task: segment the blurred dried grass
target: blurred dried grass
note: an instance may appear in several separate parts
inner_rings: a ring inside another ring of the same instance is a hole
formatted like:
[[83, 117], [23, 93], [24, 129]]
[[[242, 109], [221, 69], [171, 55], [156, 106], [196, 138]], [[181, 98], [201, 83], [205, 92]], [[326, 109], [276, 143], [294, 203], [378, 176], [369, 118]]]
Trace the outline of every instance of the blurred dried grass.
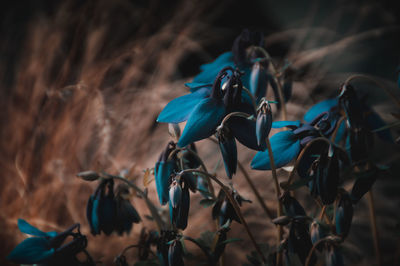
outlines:
[[[89, 251], [106, 265], [127, 245], [135, 242], [142, 226], [153, 228], [151, 221], [143, 219], [144, 223], [136, 226], [130, 236], [91, 237], [85, 216], [86, 201], [96, 185], [85, 183], [74, 177], [77, 172], [90, 169], [116, 173], [122, 169], [134, 169], [134, 175], [140, 185], [143, 168], [152, 167], [168, 138], [166, 126], [156, 124], [155, 119], [162, 107], [170, 100], [186, 91], [182, 84], [189, 79], [190, 69], [197, 69], [197, 65], [187, 65], [193, 55], [204, 62], [212, 58], [205, 47], [211, 44], [220, 49], [216, 43], [232, 39], [233, 26], [213, 27], [212, 23], [229, 12], [225, 8], [230, 5], [208, 1], [179, 1], [172, 3], [146, 2], [110, 1], [67, 2], [59, 5], [49, 14], [40, 13], [26, 22], [26, 32], [13, 69], [6, 69], [10, 64], [0, 63], [1, 97], [0, 167], [2, 174], [0, 181], [0, 236], [3, 241], [0, 251], [0, 263], [5, 265], [4, 256], [24, 237], [16, 228], [17, 218], [21, 217], [43, 229], [61, 230], [75, 222], [81, 223], [89, 241]], [[319, 27], [311, 27], [307, 18], [302, 21], [304, 27], [290, 27], [266, 37], [266, 45], [279, 52], [278, 46], [286, 46], [285, 55], [304, 71], [301, 82], [296, 82], [292, 102], [288, 104], [289, 119], [298, 119], [313, 102], [334, 93], [339, 84], [347, 77], [348, 73], [331, 74], [331, 65], [342, 54], [341, 64], [359, 58], [363, 53], [348, 57], [353, 49], [353, 34], [358, 33], [356, 22], [344, 37], [328, 25], [343, 16], [344, 11], [335, 11], [330, 19]], [[399, 241], [391, 233], [399, 217], [396, 211], [399, 201], [396, 191], [400, 181], [387, 177], [376, 185], [378, 221], [382, 237], [381, 244], [389, 264], [399, 259]], [[347, 246], [354, 252], [347, 257], [355, 265], [369, 264], [373, 253], [366, 206], [363, 202], [358, 208]], [[274, 244], [275, 236], [272, 224], [262, 212], [243, 178], [238, 174], [234, 179], [234, 184], [244, 196], [253, 200], [253, 204], [246, 204], [243, 211], [259, 242]], [[199, 207], [199, 195], [193, 195], [189, 221], [190, 226], [184, 233], [197, 238], [203, 230], [213, 230], [209, 210]], [[249, 171], [269, 208], [274, 209], [272, 180], [269, 173]], [[250, 250], [248, 240], [227, 247], [227, 265], [245, 261], [245, 256]], [[199, 146], [199, 152], [211, 170], [219, 159], [219, 152], [213, 144], [203, 140]], [[369, 34], [367, 39], [400, 32], [396, 26], [382, 26], [378, 34]], [[239, 159], [248, 166], [254, 152], [239, 146]], [[234, 223], [230, 236], [248, 239], [241, 227]], [[140, 199], [132, 199], [143, 218], [148, 211]], [[304, 191], [297, 193], [312, 210], [312, 204]], [[14, 42], [4, 43], [1, 47], [3, 53], [12, 48]], [[379, 107], [385, 111], [394, 109], [383, 101]], [[200, 255], [196, 248], [189, 245], [189, 249]], [[224, 177], [223, 169], [219, 167], [217, 173]], [[280, 169], [281, 178], [285, 179], [286, 173]], [[396, 158], [386, 156], [386, 160], [393, 162]], [[384, 81], [390, 87], [394, 87], [393, 82]], [[150, 195], [154, 197], [154, 190], [151, 184]]]

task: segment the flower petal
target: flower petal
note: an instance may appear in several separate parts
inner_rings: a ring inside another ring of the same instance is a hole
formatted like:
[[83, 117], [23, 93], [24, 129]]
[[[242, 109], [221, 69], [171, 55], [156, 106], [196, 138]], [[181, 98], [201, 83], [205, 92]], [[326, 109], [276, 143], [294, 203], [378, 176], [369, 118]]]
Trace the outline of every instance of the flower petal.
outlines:
[[272, 128], [276, 128], [289, 127], [300, 127], [300, 123], [301, 124], [299, 120], [295, 120], [297, 121], [276, 121], [272, 123]]
[[179, 138], [178, 146], [183, 147], [187, 146], [189, 144], [199, 140], [204, 139], [212, 135], [215, 131], [217, 127], [220, 123], [222, 119], [225, 114], [225, 108], [222, 102], [212, 98], [203, 99], [199, 104], [198, 103], [190, 115], [181, 137]]
[[202, 88], [209, 88], [211, 91], [212, 85], [212, 83], [208, 83], [192, 82], [188, 82], [190, 83], [185, 83], [184, 85], [189, 88], [191, 92], [194, 92]]
[[[285, 165], [295, 158], [298, 154], [300, 150], [300, 142], [295, 136], [293, 132], [289, 130], [280, 132], [272, 136], [270, 140], [276, 168], [279, 168]], [[271, 170], [270, 159], [268, 152], [268, 150], [262, 152], [258, 152], [251, 162], [251, 168], [259, 170]]]
[[21, 232], [30, 235], [44, 237], [48, 236], [46, 233], [29, 224], [29, 223], [22, 219], [18, 219], [18, 227]]
[[330, 111], [329, 110], [333, 107], [338, 106], [338, 99], [336, 98], [332, 99], [330, 99], [322, 101], [312, 106], [306, 113], [303, 118], [306, 122], [310, 122], [319, 115], [324, 112]]
[[54, 254], [55, 250], [49, 246], [49, 242], [45, 238], [41, 237], [34, 237], [30, 238], [27, 238], [14, 248], [8, 256], [7, 259], [16, 263], [21, 264], [31, 264], [40, 263], [48, 259]]
[[212, 62], [207, 64], [203, 64], [200, 68], [202, 72], [196, 76], [193, 80], [193, 82], [202, 83], [213, 83], [220, 70], [225, 67], [230, 66], [234, 67], [235, 64], [234, 64], [232, 52], [225, 52], [218, 57]]
[[172, 161], [169, 161], [165, 162], [157, 162], [155, 166], [155, 179], [157, 192], [159, 199], [161, 205], [165, 205], [168, 201], [169, 197], [169, 178], [170, 176], [173, 172], [175, 168], [175, 163]]
[[209, 96], [211, 91], [210, 88], [202, 88], [194, 92], [177, 98], [168, 103], [159, 115], [156, 122], [175, 123], [179, 123], [187, 120], [189, 116], [194, 108], [200, 101]]

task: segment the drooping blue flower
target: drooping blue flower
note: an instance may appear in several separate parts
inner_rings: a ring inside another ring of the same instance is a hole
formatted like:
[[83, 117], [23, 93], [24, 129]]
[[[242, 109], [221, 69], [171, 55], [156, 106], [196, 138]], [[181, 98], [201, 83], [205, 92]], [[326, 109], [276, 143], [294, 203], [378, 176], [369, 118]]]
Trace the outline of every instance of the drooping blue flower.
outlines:
[[172, 242], [169, 247], [168, 254], [168, 261], [170, 266], [182, 266], [184, 265], [183, 258], [183, 248], [182, 244], [180, 240], [177, 239], [173, 241]]
[[124, 232], [129, 233], [133, 223], [137, 223], [140, 221], [140, 217], [135, 209], [129, 201], [129, 188], [124, 185], [119, 185], [116, 190], [116, 197], [114, 193], [114, 180], [111, 178], [101, 180], [99, 185], [93, 195], [90, 196], [87, 206], [87, 218], [93, 235], [101, 234], [103, 232], [108, 235], [115, 231], [121, 236]]
[[189, 181], [187, 180], [188, 176], [181, 175], [179, 180], [175, 179], [172, 183], [169, 192], [169, 205], [170, 219], [172, 224], [177, 228], [182, 230], [186, 229], [188, 223], [188, 219], [190, 204]]
[[115, 201], [116, 207], [116, 216], [114, 222], [114, 230], [120, 235], [126, 232], [128, 235], [133, 227], [133, 223], [140, 223], [141, 219], [136, 209], [134, 208], [129, 199], [130, 195], [128, 186], [124, 184], [120, 184], [117, 186], [116, 193]]
[[348, 233], [349, 233], [353, 216], [353, 209], [352, 202], [350, 196], [347, 192], [343, 191], [341, 194], [340, 200], [338, 201], [335, 216], [336, 234], [342, 237], [343, 238], [347, 237]]
[[87, 206], [87, 217], [91, 230], [91, 232], [94, 236], [103, 232], [108, 235], [112, 232], [114, 227], [113, 220], [116, 214], [116, 207], [114, 199], [114, 183], [113, 179], [105, 179], [101, 181], [94, 194], [90, 196]]
[[[214, 205], [212, 211], [212, 216], [214, 220], [218, 218], [219, 220], [219, 226], [221, 227], [227, 223], [228, 222], [235, 221], [239, 223], [241, 223], [240, 219], [231, 203], [223, 190], [220, 190], [219, 194], [218, 195], [217, 200]], [[243, 201], [244, 202], [252, 202], [250, 201], [245, 199], [239, 195], [236, 191], [232, 191], [232, 196], [239, 206], [242, 206]]]
[[169, 142], [157, 161], [154, 169], [155, 173], [155, 178], [156, 188], [159, 200], [161, 205], [164, 205], [168, 203], [169, 195], [169, 185], [171, 180], [171, 176], [176, 169], [176, 165], [175, 156], [173, 158], [169, 158], [172, 151], [176, 148], [176, 144], [172, 142]]
[[[21, 232], [35, 236], [26, 239], [14, 248], [8, 256], [7, 259], [19, 264], [33, 264], [54, 265], [94, 265], [94, 263], [89, 257], [86, 262], [80, 262], [75, 258], [76, 254], [82, 251], [86, 248], [87, 242], [86, 237], [82, 235], [79, 230], [79, 224], [75, 224], [65, 231], [61, 233], [58, 233], [54, 231], [48, 232], [44, 232], [34, 227], [22, 219], [18, 219], [18, 226]], [[72, 236], [73, 238], [69, 243], [63, 244], [68, 236]], [[76, 229], [78, 229], [77, 233], [72, 232]]]
[[224, 163], [227, 176], [230, 178], [236, 173], [237, 163], [237, 150], [236, 143], [235, 139], [229, 129], [230, 128], [222, 128], [217, 134], [218, 141], [219, 143], [220, 149]]

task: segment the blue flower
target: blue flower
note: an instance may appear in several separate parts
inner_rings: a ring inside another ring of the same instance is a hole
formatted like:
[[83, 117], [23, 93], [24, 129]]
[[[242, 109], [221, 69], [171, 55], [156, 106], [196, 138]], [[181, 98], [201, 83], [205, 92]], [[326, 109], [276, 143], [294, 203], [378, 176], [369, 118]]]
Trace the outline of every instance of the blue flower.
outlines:
[[[239, 223], [241, 223], [240, 219], [237, 214], [233, 206], [226, 195], [223, 190], [220, 190], [219, 194], [218, 195], [217, 200], [214, 205], [212, 211], [212, 216], [214, 220], [218, 218], [219, 220], [219, 226], [222, 227], [229, 221], [230, 222], [235, 221]], [[236, 201], [239, 206], [241, 206], [243, 202], [252, 202], [250, 201], [245, 199], [239, 195], [236, 191], [232, 191], [232, 198]]]
[[114, 195], [114, 180], [111, 178], [107, 179], [103, 179], [100, 183], [93, 195], [90, 196], [87, 206], [87, 217], [93, 236], [103, 232], [108, 235], [115, 231], [121, 236], [124, 232], [129, 233], [133, 223], [140, 223], [140, 217], [136, 210], [129, 201], [129, 189], [124, 185], [119, 185], [116, 190], [116, 195]]
[[[76, 259], [75, 255], [85, 249], [87, 244], [86, 237], [80, 234], [79, 228], [79, 224], [74, 225], [62, 233], [58, 233], [54, 231], [48, 232], [44, 232], [34, 227], [22, 219], [18, 219], [18, 226], [21, 232], [34, 236], [24, 240], [11, 251], [7, 258], [9, 260], [19, 264], [34, 264], [57, 265], [94, 265], [94, 263], [89, 256], [86, 262], [80, 262]], [[69, 243], [64, 243], [68, 236], [72, 236], [73, 238]], [[75, 228], [79, 229], [77, 233], [72, 232]]]
[[168, 203], [169, 198], [168, 194], [171, 174], [172, 175], [176, 169], [176, 165], [175, 156], [173, 158], [169, 158], [169, 156], [174, 149], [176, 148], [176, 144], [172, 142], [169, 142], [157, 161], [154, 169], [155, 173], [155, 179], [157, 192], [160, 204], [164, 205]]
[[188, 222], [188, 218], [190, 205], [190, 201], [189, 184], [191, 182], [185, 179], [191, 177], [187, 175], [181, 175], [179, 180], [175, 179], [172, 183], [170, 187], [169, 194], [169, 207], [171, 223], [177, 228], [182, 230], [186, 229]]

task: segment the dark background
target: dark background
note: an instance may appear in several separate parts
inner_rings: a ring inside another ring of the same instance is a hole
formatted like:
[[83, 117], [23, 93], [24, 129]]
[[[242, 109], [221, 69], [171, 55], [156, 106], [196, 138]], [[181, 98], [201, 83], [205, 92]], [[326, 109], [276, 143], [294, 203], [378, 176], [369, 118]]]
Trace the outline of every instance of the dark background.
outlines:
[[[76, 222], [82, 223], [85, 234], [89, 233], [85, 216], [85, 204], [95, 185], [84, 183], [74, 177], [77, 172], [89, 169], [105, 169], [111, 172], [134, 166], [139, 185], [142, 170], [153, 165], [168, 137], [165, 126], [154, 122], [161, 108], [171, 99], [185, 93], [184, 83], [197, 73], [200, 64], [210, 61], [222, 52], [230, 50], [235, 37], [245, 28], [264, 31], [267, 49], [280, 65], [287, 58], [298, 71], [292, 103], [288, 105], [290, 119], [299, 119], [307, 107], [324, 97], [337, 94], [338, 86], [352, 73], [368, 73], [383, 82], [396, 93], [396, 70], [400, 61], [400, 40], [399, 5], [394, 1], [291, 1], [101, 1], [9, 1], [0, 7], [0, 167], [1, 171], [0, 188], [0, 263], [5, 264], [4, 258], [16, 244], [25, 237], [16, 228], [17, 218], [24, 218], [40, 228], [61, 230]], [[387, 266], [399, 260], [399, 236], [392, 233], [399, 218], [396, 178], [385, 178], [376, 186], [379, 224], [382, 237], [381, 243]], [[368, 210], [361, 203], [349, 242], [351, 254], [345, 254], [348, 262], [355, 265], [369, 264], [374, 252], [369, 232]], [[109, 265], [114, 256], [136, 238], [141, 226], [137, 226], [129, 237], [89, 237], [89, 251]], [[273, 243], [273, 233], [268, 231], [271, 227], [259, 213], [258, 205], [245, 208], [255, 231], [264, 237], [258, 241]], [[381, 91], [367, 87], [366, 91], [385, 119], [391, 120], [390, 112], [394, 110]], [[206, 229], [208, 210], [191, 211], [189, 235], [197, 236]], [[266, 186], [263, 194], [270, 206], [274, 207], [270, 178], [258, 172], [252, 172], [260, 186]], [[227, 249], [227, 263], [245, 260], [246, 242]], [[200, 144], [200, 151], [211, 164], [219, 159], [214, 146], [206, 144]], [[396, 162], [397, 147], [392, 147], [393, 153], [377, 151], [377, 157], [387, 162]], [[235, 181], [245, 194], [248, 189], [239, 176]], [[244, 162], [248, 162], [253, 154], [242, 148]], [[236, 237], [242, 230], [235, 224], [230, 237]], [[146, 211], [141, 200], [134, 201], [141, 213]], [[152, 227], [151, 222], [145, 221], [147, 227]], [[150, 192], [155, 193], [152, 183]]]

